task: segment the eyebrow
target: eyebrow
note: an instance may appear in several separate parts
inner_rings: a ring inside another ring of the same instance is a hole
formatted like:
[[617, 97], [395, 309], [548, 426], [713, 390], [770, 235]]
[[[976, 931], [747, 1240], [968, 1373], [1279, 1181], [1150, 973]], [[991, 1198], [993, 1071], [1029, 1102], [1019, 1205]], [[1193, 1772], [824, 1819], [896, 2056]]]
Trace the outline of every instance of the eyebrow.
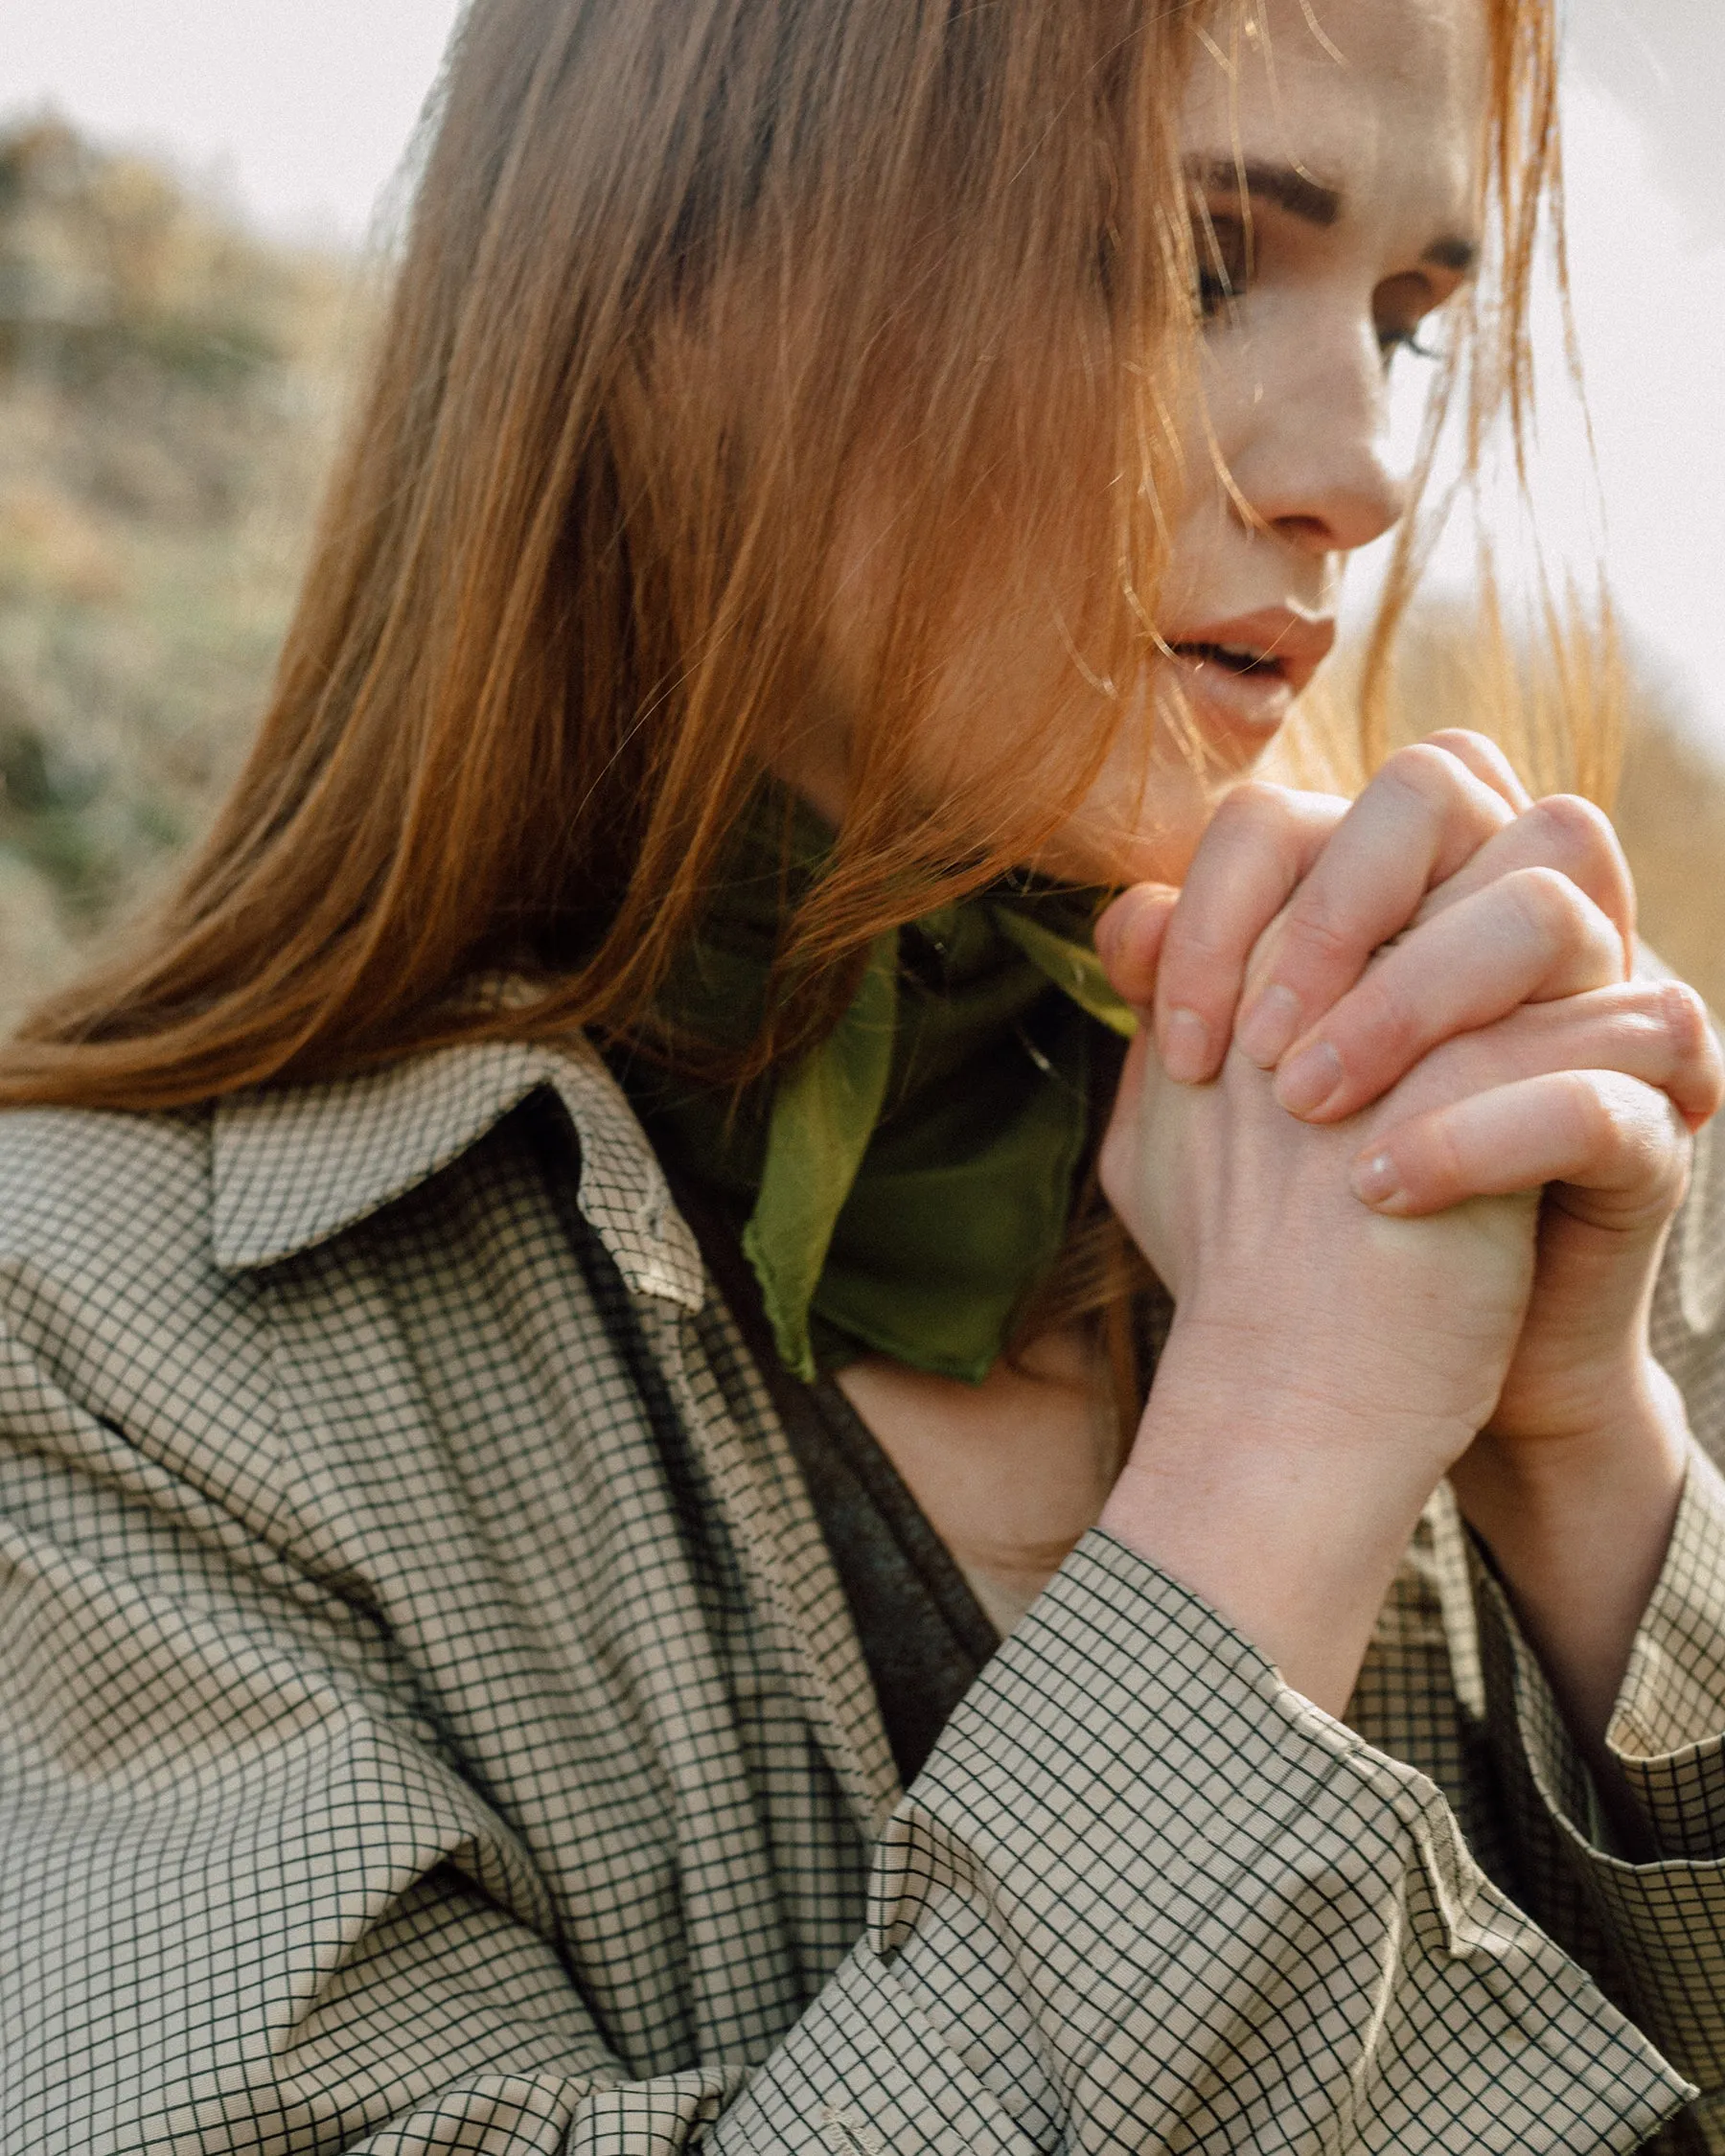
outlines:
[[[1198, 157], [1185, 162], [1186, 178], [1205, 190], [1271, 201], [1293, 217], [1322, 230], [1338, 224], [1346, 206], [1344, 189], [1323, 183], [1294, 165], [1221, 157]], [[1464, 276], [1477, 267], [1482, 253], [1477, 241], [1459, 235], [1445, 235], [1422, 250], [1421, 261]]]
[[1188, 179], [1208, 190], [1268, 199], [1301, 220], [1324, 229], [1340, 220], [1346, 201], [1343, 190], [1320, 182], [1292, 165], [1220, 157], [1201, 157], [1188, 160], [1184, 169]]
[[1459, 236], [1451, 236], [1435, 241], [1422, 254], [1421, 261], [1464, 275], [1470, 274], [1478, 267], [1482, 249], [1477, 241]]

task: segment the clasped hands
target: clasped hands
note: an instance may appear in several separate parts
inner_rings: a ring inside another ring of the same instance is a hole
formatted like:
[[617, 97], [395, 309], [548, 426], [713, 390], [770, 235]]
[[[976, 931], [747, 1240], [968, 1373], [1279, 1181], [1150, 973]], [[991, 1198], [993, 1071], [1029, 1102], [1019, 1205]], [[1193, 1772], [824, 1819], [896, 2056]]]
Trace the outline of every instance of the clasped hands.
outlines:
[[1392, 757], [1356, 803], [1254, 784], [1227, 797], [1182, 887], [1128, 890], [1098, 923], [1097, 948], [1118, 990], [1146, 1021], [1130, 1056], [1100, 1164], [1107, 1195], [1175, 1296], [1177, 1315], [1138, 1441], [1102, 1523], [1214, 1601], [1317, 1702], [1340, 1712], [1418, 1511], [1446, 1474], [1502, 1573], [1583, 1737], [1601, 1733], [1675, 1515], [1689, 1456], [1681, 1405], [1647, 1349], [1647, 1311], [1663, 1243], [1688, 1179], [1694, 1134], [1719, 1105], [1725, 1070], [1700, 998], [1677, 981], [1634, 976], [1632, 882], [1607, 818], [1572, 796], [1532, 801], [1499, 750], [1480, 736], [1449, 730]]

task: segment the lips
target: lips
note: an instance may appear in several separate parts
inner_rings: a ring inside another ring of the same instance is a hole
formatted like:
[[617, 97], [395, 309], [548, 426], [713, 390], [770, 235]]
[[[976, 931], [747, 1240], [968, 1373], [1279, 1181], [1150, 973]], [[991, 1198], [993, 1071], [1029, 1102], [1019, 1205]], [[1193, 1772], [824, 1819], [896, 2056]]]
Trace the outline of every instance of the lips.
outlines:
[[1303, 691], [1334, 646], [1337, 626], [1331, 617], [1309, 615], [1288, 608], [1275, 607], [1221, 621], [1196, 626], [1167, 639], [1175, 656], [1196, 672], [1281, 688], [1290, 701]]

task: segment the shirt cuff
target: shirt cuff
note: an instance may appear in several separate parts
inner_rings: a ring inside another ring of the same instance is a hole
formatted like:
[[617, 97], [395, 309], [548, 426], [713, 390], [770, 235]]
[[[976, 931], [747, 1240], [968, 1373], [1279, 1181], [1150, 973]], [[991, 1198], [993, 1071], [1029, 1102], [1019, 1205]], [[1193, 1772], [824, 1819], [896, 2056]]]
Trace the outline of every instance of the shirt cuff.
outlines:
[[1694, 1452], [1667, 1558], [1643, 1621], [1607, 1734], [1608, 1749], [1642, 1808], [1661, 1858], [1700, 1862], [1725, 1861], [1725, 1481], [1704, 1455]]
[[[1664, 1565], [1645, 1610], [1606, 1733], [1606, 1749], [1643, 1818], [1653, 1861], [1702, 1864], [1725, 1863], [1725, 1482], [1705, 1456], [1694, 1451]], [[1598, 1853], [1612, 1846], [1596, 1791], [1541, 1665], [1500, 1582], [1469, 1537], [1470, 1562], [1489, 1688], [1511, 1706], [1516, 1736], [1540, 1797], [1579, 1842]]]
[[1610, 1832], [1592, 1778], [1501, 1584], [1469, 1540], [1490, 1736], [1503, 1800], [1512, 1816], [1517, 1894], [1567, 1948], [1596, 1971], [1603, 1987], [1703, 2093], [1687, 2122], [1692, 2139], [1710, 2150], [1725, 2151], [1725, 1494], [1711, 1464], [1694, 1453], [1667, 1558], [1643, 1621], [1607, 1732], [1607, 1750], [1641, 1815], [1645, 1843], [1629, 1861]]

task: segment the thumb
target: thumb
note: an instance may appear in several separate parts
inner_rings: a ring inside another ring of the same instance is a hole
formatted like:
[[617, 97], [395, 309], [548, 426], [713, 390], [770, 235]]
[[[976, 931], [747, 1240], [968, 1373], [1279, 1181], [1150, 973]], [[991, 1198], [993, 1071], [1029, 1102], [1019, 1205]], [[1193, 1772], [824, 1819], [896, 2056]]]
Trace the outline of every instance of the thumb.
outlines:
[[1145, 1013], [1153, 1002], [1157, 971], [1167, 926], [1180, 894], [1175, 887], [1158, 883], [1141, 883], [1124, 890], [1097, 919], [1094, 933], [1095, 949], [1115, 990], [1125, 1002]]

